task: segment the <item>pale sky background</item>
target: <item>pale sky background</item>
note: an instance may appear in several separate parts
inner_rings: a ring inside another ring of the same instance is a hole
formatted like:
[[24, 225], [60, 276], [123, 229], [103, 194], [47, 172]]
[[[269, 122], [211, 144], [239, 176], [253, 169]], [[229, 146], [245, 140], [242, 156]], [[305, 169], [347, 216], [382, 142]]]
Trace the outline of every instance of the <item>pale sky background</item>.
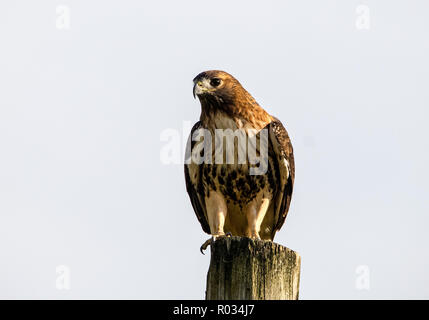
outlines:
[[[300, 299], [350, 299], [429, 298], [429, 169], [429, 89], [429, 1], [361, 1], [327, 0], [299, 1], [107, 1], [103, 0], [25, 1], [2, 0], [0, 10], [0, 298], [108, 299], [203, 299], [210, 255], [200, 255], [199, 247], [208, 237], [199, 226], [186, 193], [182, 164], [162, 164], [159, 154], [166, 143], [159, 138], [164, 130], [172, 129], [183, 135], [183, 121], [196, 122], [200, 111], [199, 102], [192, 97], [192, 78], [207, 69], [221, 69], [233, 73], [267, 111], [281, 119], [289, 131], [295, 149], [296, 181], [291, 209], [285, 224], [274, 240], [302, 254]], [[65, 265], [70, 269], [70, 290], [56, 289], [56, 266]], [[357, 6], [366, 4], [370, 11], [370, 30], [356, 28]], [[58, 4], [70, 8], [70, 30], [56, 28]], [[369, 290], [356, 287], [358, 266], [369, 268]]]

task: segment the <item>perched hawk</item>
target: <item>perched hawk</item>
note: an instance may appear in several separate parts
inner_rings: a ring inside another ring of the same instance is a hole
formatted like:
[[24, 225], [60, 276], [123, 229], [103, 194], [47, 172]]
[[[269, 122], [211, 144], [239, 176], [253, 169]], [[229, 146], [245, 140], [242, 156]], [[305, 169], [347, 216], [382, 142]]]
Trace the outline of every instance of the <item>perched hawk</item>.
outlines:
[[[204, 250], [215, 237], [227, 234], [252, 238], [273, 240], [275, 234], [283, 225], [290, 205], [294, 180], [294, 159], [292, 146], [287, 131], [279, 120], [267, 113], [241, 85], [235, 78], [226, 72], [213, 70], [200, 73], [194, 79], [193, 95], [199, 98], [201, 105], [200, 120], [193, 126], [188, 142], [185, 163], [185, 175], [187, 191], [197, 217], [204, 231], [213, 236], [200, 249]], [[228, 159], [227, 152], [232, 150], [233, 154]], [[230, 140], [229, 148], [224, 144]], [[250, 155], [252, 147], [256, 150]], [[255, 162], [259, 156], [259, 163]]]

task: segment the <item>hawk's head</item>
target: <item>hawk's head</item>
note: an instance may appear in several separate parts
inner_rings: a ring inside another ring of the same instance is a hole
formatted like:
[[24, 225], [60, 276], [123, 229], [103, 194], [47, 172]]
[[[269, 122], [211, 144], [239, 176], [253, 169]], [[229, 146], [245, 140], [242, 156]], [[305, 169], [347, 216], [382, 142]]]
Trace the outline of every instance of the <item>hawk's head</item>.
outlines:
[[198, 96], [199, 99], [202, 100], [214, 98], [220, 102], [227, 102], [234, 99], [238, 90], [244, 90], [238, 81], [231, 75], [226, 72], [217, 70], [209, 70], [211, 71], [206, 71], [199, 74], [193, 80], [194, 84], [193, 91], [194, 97]]
[[218, 111], [222, 111], [231, 117], [242, 120], [246, 122], [251, 122], [256, 127], [267, 124], [272, 118], [258, 104], [255, 100], [242, 86], [236, 78], [226, 72], [217, 70], [211, 70], [200, 73], [193, 80], [194, 83], [193, 90], [194, 97], [198, 97], [201, 103], [202, 111], [201, 120], [206, 123], [210, 120], [210, 116], [214, 114]]

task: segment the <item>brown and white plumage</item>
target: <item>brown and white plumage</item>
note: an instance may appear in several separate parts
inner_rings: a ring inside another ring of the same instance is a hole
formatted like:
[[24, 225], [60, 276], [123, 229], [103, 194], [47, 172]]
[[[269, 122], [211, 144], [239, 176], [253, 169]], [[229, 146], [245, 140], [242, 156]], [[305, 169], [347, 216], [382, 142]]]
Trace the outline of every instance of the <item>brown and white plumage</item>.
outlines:
[[[268, 130], [268, 168], [264, 174], [252, 175], [249, 170], [256, 165], [249, 162], [239, 163], [236, 153], [233, 163], [215, 163], [214, 148], [208, 156], [214, 161], [198, 164], [188, 160], [185, 165], [185, 176], [187, 190], [196, 215], [204, 231], [215, 236], [221, 236], [227, 233], [234, 235], [273, 240], [275, 234], [283, 225], [290, 205], [295, 173], [293, 151], [287, 131], [279, 120], [267, 113], [241, 85], [237, 80], [226, 72], [213, 70], [200, 73], [194, 80], [194, 95], [197, 95], [201, 103], [201, 112], [200, 121], [195, 124], [191, 131], [187, 149], [187, 159], [200, 153], [201, 148], [197, 148], [199, 141], [193, 141], [192, 137], [200, 129], [211, 131], [214, 143], [217, 129], [244, 130], [247, 139], [255, 135], [260, 145], [262, 129]], [[237, 138], [233, 147], [238, 149], [242, 147]], [[262, 151], [256, 142], [257, 152]]]

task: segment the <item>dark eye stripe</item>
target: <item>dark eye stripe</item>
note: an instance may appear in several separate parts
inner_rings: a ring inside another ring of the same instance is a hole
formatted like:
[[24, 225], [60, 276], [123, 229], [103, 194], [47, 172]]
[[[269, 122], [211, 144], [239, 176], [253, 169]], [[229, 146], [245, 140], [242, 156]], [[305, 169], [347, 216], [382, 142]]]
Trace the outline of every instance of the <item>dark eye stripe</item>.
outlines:
[[211, 78], [210, 84], [211, 86], [216, 87], [220, 85], [221, 81], [221, 80], [217, 78], [213, 78], [212, 80]]

